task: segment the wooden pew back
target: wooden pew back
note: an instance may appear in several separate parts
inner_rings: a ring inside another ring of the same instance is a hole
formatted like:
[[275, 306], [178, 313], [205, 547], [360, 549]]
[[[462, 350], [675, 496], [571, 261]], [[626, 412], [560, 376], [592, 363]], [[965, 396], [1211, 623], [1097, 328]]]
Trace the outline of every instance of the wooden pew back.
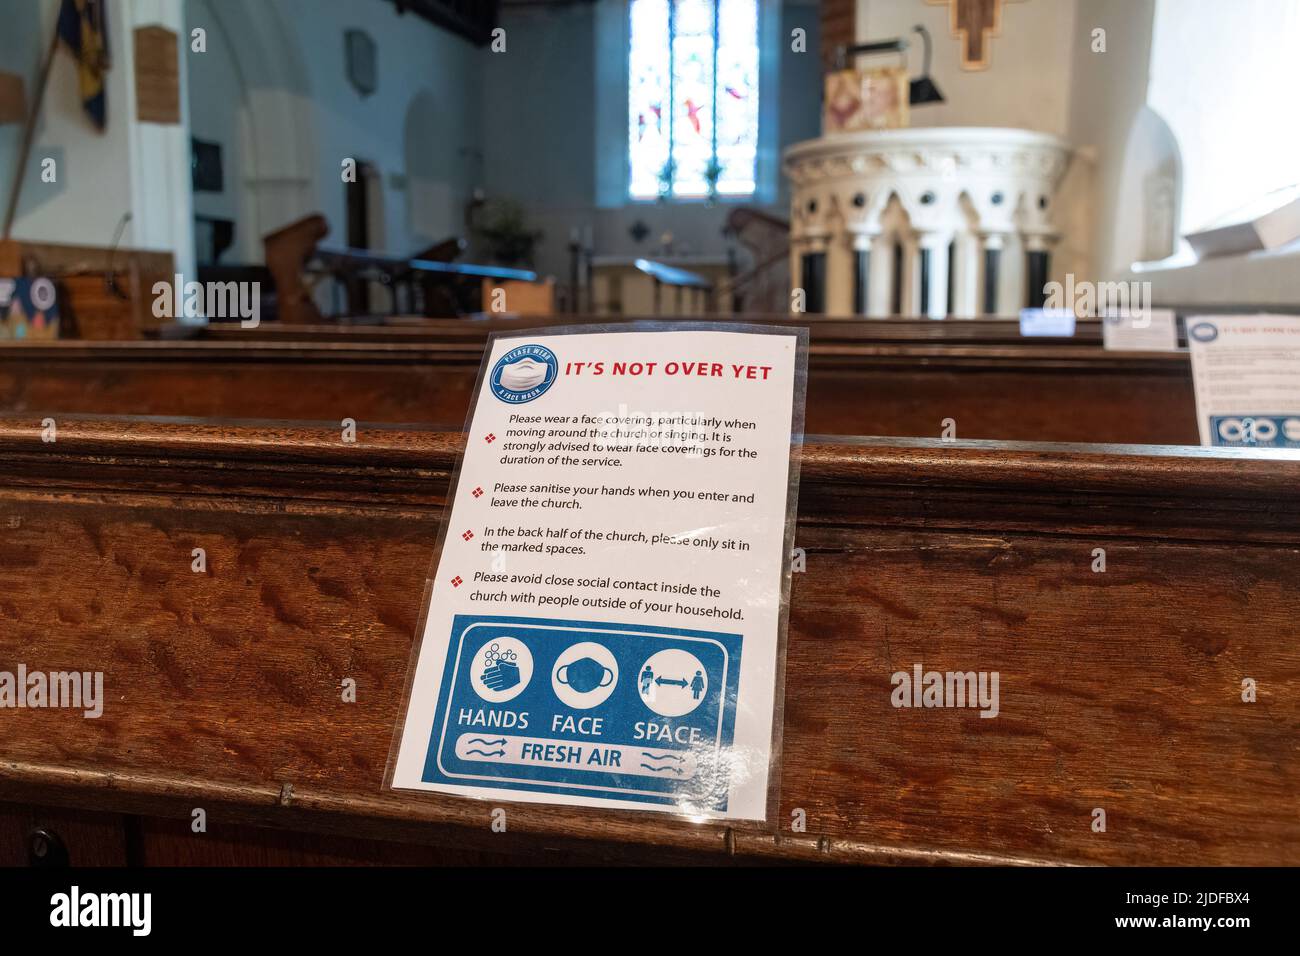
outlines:
[[[288, 325], [272, 322], [250, 329], [235, 323], [213, 323], [201, 326], [171, 326], [168, 335], [189, 340], [234, 342], [269, 341], [419, 342], [482, 341], [493, 332], [647, 322], [674, 322], [672, 318], [654, 315], [618, 317], [598, 315], [482, 315], [458, 318], [388, 317], [381, 320], [359, 319], [311, 325]], [[1074, 336], [1021, 337], [1016, 320], [992, 319], [938, 321], [912, 318], [852, 319], [788, 315], [747, 314], [734, 316], [705, 316], [704, 320], [740, 324], [807, 327], [813, 343], [937, 344], [1007, 346], [1099, 347], [1102, 343], [1101, 323], [1095, 320], [1078, 320]]]
[[[1300, 763], [1294, 732], [1300, 717], [1300, 485], [1295, 454], [868, 440], [805, 447], [797, 540], [808, 560], [793, 586], [778, 816], [770, 827], [687, 822], [657, 815], [510, 805], [508, 834], [491, 833], [488, 802], [382, 791], [380, 784], [449, 475], [461, 436], [374, 428], [347, 446], [333, 428], [68, 420], [50, 444], [29, 421], [0, 420], [0, 621], [0, 660], [5, 668], [103, 671], [108, 705], [98, 721], [54, 709], [0, 713], [0, 799], [186, 821], [196, 805], [208, 810], [209, 834], [187, 840], [178, 823], [146, 829], [194, 862], [245, 824], [542, 859], [550, 849], [624, 862], [662, 860], [1300, 864]], [[1000, 673], [1000, 715], [990, 720], [969, 709], [899, 709], [891, 706], [891, 674], [914, 666]], [[191, 571], [192, 549], [206, 549], [207, 573]], [[343, 679], [357, 680], [357, 702], [342, 701]], [[1257, 681], [1258, 702], [1242, 702], [1244, 679]], [[807, 833], [789, 831], [795, 809], [806, 813]], [[1106, 573], [1092, 571], [1095, 548], [1106, 549]], [[1106, 810], [1106, 832], [1093, 832], [1094, 809]]]
[[[464, 421], [480, 360], [482, 341], [453, 339], [446, 342], [302, 342], [290, 341], [0, 344], [0, 411], [45, 415], [76, 413], [216, 417], [429, 424], [458, 428]], [[1198, 440], [1189, 365], [1183, 353], [1125, 354], [1080, 347], [905, 344], [823, 340], [810, 345], [807, 429], [812, 434], [940, 436], [951, 418], [957, 438], [1193, 444]]]

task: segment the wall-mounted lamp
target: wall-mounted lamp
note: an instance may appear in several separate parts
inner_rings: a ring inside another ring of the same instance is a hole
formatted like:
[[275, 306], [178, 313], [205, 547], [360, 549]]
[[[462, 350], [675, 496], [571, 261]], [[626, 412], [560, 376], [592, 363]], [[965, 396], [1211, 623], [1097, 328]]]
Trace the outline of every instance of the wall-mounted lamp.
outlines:
[[[921, 75], [909, 82], [909, 105], [921, 105], [944, 102], [944, 98], [931, 77], [930, 73], [932, 48], [930, 35], [924, 26], [916, 25], [912, 32], [920, 34], [923, 46], [923, 66]], [[912, 42], [906, 37], [839, 47], [836, 54], [836, 69], [845, 69], [850, 56], [883, 54], [888, 53], [906, 53]]]

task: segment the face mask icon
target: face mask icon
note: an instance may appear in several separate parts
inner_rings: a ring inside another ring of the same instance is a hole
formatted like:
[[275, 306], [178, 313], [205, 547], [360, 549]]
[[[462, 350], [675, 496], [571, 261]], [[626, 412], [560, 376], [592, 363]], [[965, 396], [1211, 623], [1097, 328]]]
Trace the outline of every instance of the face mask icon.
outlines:
[[587, 693], [596, 689], [609, 686], [615, 678], [612, 671], [591, 657], [585, 657], [561, 667], [556, 671], [555, 677], [560, 683], [568, 686], [578, 693]]
[[526, 357], [517, 362], [503, 367], [500, 374], [500, 384], [504, 387], [513, 391], [523, 391], [534, 387], [545, 381], [548, 371], [548, 364]]

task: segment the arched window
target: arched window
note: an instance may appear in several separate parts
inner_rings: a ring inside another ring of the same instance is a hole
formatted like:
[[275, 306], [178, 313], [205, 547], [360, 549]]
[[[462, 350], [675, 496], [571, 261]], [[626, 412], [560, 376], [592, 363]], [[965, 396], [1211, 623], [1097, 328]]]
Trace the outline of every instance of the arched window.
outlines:
[[630, 0], [629, 103], [629, 196], [634, 199], [693, 199], [753, 196], [756, 186], [759, 105], [758, 0]]

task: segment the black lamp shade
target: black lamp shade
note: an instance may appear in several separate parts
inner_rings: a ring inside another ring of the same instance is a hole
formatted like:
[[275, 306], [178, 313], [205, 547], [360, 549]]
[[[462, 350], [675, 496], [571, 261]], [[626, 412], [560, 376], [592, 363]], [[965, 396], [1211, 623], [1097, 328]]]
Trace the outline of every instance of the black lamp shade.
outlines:
[[925, 75], [910, 81], [909, 90], [909, 102], [912, 106], [944, 102], [944, 98], [929, 75]]

